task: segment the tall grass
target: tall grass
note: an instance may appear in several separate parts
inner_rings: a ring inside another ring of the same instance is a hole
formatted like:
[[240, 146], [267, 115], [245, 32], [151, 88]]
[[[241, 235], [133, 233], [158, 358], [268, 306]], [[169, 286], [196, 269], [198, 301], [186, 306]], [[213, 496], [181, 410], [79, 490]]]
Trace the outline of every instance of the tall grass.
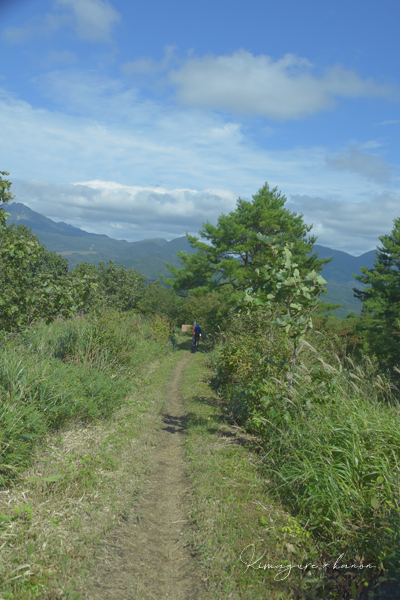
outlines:
[[325, 373], [335, 377], [333, 387], [328, 395], [316, 394], [312, 386], [313, 381], [305, 369], [298, 375], [297, 388], [291, 396], [292, 405], [286, 406], [281, 402], [280, 407], [289, 418], [278, 423], [262, 417], [263, 435], [268, 453], [268, 469], [275, 477], [278, 493], [317, 537], [325, 551], [338, 556], [342, 553], [354, 563], [374, 563], [377, 569], [395, 573], [400, 568], [399, 536], [400, 516], [400, 433], [398, 425], [400, 414], [399, 405], [391, 399], [390, 385], [378, 380], [373, 383], [360, 366], [348, 371], [340, 371], [331, 365], [329, 372], [324, 364]]
[[20, 336], [0, 349], [0, 485], [4, 485], [30, 462], [34, 444], [45, 436], [47, 432], [61, 427], [71, 420], [85, 421], [109, 417], [124, 401], [135, 383], [135, 378], [143, 368], [168, 350], [166, 344], [153, 339], [151, 323], [132, 313], [121, 313], [109, 310], [99, 315], [80, 317], [70, 321], [58, 321], [49, 326], [43, 325]]
[[[265, 454], [264, 467], [266, 477], [274, 482], [276, 496], [312, 534], [320, 549], [321, 559], [333, 561], [343, 554], [342, 562], [352, 565], [375, 565], [373, 569], [350, 570], [349, 581], [353, 580], [353, 595], [358, 593], [368, 580], [395, 577], [400, 569], [400, 440], [398, 391], [376, 369], [374, 362], [367, 358], [356, 366], [349, 357], [341, 361], [322, 343], [323, 352], [308, 346], [301, 359], [293, 386], [289, 385], [284, 369], [273, 357], [280, 356], [279, 340], [271, 335], [268, 343], [254, 339], [254, 331], [241, 331], [239, 335], [231, 336], [228, 346], [219, 349], [214, 361], [217, 388], [225, 399], [227, 414], [260, 435]], [[265, 363], [262, 353], [270, 356]], [[318, 335], [312, 342], [318, 344]]]

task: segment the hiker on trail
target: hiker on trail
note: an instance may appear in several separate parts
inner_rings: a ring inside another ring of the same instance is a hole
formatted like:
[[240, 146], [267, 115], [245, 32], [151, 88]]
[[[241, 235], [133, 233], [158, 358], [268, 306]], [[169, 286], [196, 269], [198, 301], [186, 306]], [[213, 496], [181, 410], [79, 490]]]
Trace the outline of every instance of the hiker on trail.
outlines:
[[194, 333], [193, 337], [194, 339], [193, 343], [196, 348], [199, 344], [199, 340], [201, 336], [202, 330], [199, 323], [196, 323], [195, 327], [194, 328]]

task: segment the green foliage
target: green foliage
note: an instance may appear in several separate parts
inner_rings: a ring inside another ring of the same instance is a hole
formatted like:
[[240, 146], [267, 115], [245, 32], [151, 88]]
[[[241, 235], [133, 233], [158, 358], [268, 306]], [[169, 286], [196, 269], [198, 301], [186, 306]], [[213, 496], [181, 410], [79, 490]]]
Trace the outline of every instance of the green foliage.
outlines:
[[185, 315], [185, 301], [177, 295], [174, 290], [166, 287], [161, 284], [160, 279], [155, 282], [149, 282], [145, 287], [141, 298], [138, 304], [139, 311], [146, 315], [162, 317], [166, 319], [169, 324], [171, 332], [174, 326], [184, 323]]
[[381, 570], [394, 575], [400, 567], [399, 539], [400, 509], [399, 482], [400, 437], [396, 424], [399, 414], [397, 405], [392, 406], [382, 403], [382, 399], [390, 397], [390, 386], [377, 376], [376, 370], [366, 361], [363, 366], [346, 371], [324, 362], [302, 370], [298, 377], [296, 393], [275, 403], [276, 419], [259, 418], [269, 462], [268, 473], [275, 481], [278, 494], [320, 543], [321, 551], [330, 557], [344, 553], [348, 561], [376, 564], [375, 576]]
[[377, 357], [382, 367], [392, 369], [399, 366], [400, 346], [400, 218], [394, 219], [394, 226], [390, 235], [380, 236], [381, 245], [377, 251], [373, 269], [361, 268], [363, 275], [355, 275], [356, 279], [368, 286], [362, 290], [354, 290], [355, 296], [363, 301], [363, 314], [365, 337], [369, 348]]
[[148, 362], [168, 351], [164, 340], [153, 341], [149, 324], [138, 315], [108, 310], [100, 314], [94, 314], [65, 321], [59, 320], [48, 326], [41, 325], [22, 334], [0, 349], [0, 485], [4, 484], [28, 465], [31, 459], [34, 443], [43, 438], [49, 430], [57, 429], [72, 419], [83, 421], [108, 417], [123, 404], [134, 382], [134, 375], [142, 370]]
[[72, 363], [76, 365], [83, 366], [88, 370], [96, 369], [100, 371], [125, 367], [131, 364], [136, 349], [138, 332], [148, 336], [146, 327], [137, 315], [123, 316], [118, 310], [106, 309], [101, 312], [95, 313], [85, 318], [55, 323], [52, 329], [52, 336], [48, 341], [48, 353], [65, 363]]
[[341, 361], [350, 356], [354, 360], [359, 361], [364, 354], [363, 323], [362, 319], [350, 312], [344, 319], [340, 318], [334, 314], [329, 313], [327, 314], [315, 314], [313, 318], [314, 329], [324, 334], [319, 341], [319, 345], [325, 347], [327, 352], [338, 356]]
[[176, 326], [180, 327], [184, 323], [200, 322], [204, 332], [213, 333], [227, 326], [232, 307], [235, 303], [235, 298], [225, 289], [208, 292], [203, 291], [199, 293], [197, 291], [183, 298], [172, 289], [164, 286], [158, 281], [146, 284], [143, 295], [138, 304], [138, 310], [151, 318], [155, 316], [161, 317], [167, 320], [171, 333]]
[[85, 279], [91, 283], [91, 292], [86, 302], [86, 308], [91, 309], [100, 309], [105, 306], [126, 311], [130, 310], [136, 307], [138, 302], [142, 296], [145, 288], [145, 277], [132, 268], [126, 269], [124, 265], [117, 265], [111, 260], [106, 263], [102, 260], [97, 267], [88, 263], [81, 263], [77, 265], [73, 271], [73, 276]]
[[[251, 283], [241, 304], [242, 314], [233, 319], [227, 342], [214, 356], [216, 387], [227, 401], [226, 410], [230, 417], [260, 435], [268, 461], [265, 470], [266, 477], [273, 482], [276, 495], [319, 544], [321, 559], [332, 560], [343, 554], [351, 564], [375, 564], [375, 571], [360, 571], [350, 584], [352, 593], [378, 576], [395, 577], [400, 567], [399, 535], [400, 517], [400, 473], [398, 468], [400, 440], [396, 424], [399, 417], [399, 408], [390, 385], [377, 370], [376, 365], [363, 355], [362, 340], [358, 335], [365, 321], [352, 316], [340, 323], [333, 318], [317, 316], [324, 333], [312, 333], [311, 313], [316, 309], [319, 295], [324, 291], [325, 281], [315, 272], [300, 272], [288, 246], [273, 244], [274, 240], [258, 234], [260, 241], [266, 244], [265, 265], [255, 269], [249, 278]], [[318, 352], [305, 340], [306, 333], [318, 347]], [[351, 353], [362, 363], [357, 366], [351, 361]]]
[[156, 341], [161, 344], [167, 343], [170, 337], [171, 331], [170, 324], [168, 320], [163, 316], [155, 315], [152, 319], [150, 323], [150, 327], [152, 334], [152, 338]]
[[272, 191], [266, 183], [253, 198], [252, 203], [238, 198], [236, 210], [226, 215], [221, 215], [215, 227], [208, 222], [203, 225], [199, 236], [207, 241], [202, 243], [198, 238], [188, 235], [188, 240], [197, 251], [194, 255], [179, 254], [183, 265], [182, 270], [167, 265], [174, 278], [162, 278], [178, 292], [184, 294], [196, 287], [202, 287], [210, 290], [229, 283], [235, 289], [245, 289], [248, 285], [248, 279], [255, 270], [264, 265], [267, 259], [265, 251], [267, 246], [261, 241], [259, 234], [275, 237], [281, 243], [289, 243], [293, 245], [293, 249], [300, 271], [320, 271], [324, 263], [330, 260], [319, 260], [316, 254], [311, 254], [316, 237], [306, 237], [311, 228], [304, 223], [302, 215], [290, 212], [284, 206], [287, 199], [274, 188]]
[[[238, 316], [225, 345], [219, 348], [213, 357], [215, 376], [214, 384], [224, 399], [227, 416], [258, 435], [266, 458], [265, 477], [274, 483], [275, 496], [291, 511], [319, 545], [321, 560], [334, 560], [344, 552], [346, 563], [376, 564], [376, 570], [357, 574], [359, 584], [366, 577], [394, 577], [400, 566], [399, 538], [400, 514], [400, 436], [398, 429], [399, 407], [391, 385], [379, 372], [375, 363], [366, 357], [357, 365], [343, 351], [346, 343], [343, 338], [330, 339], [324, 334], [311, 332], [311, 339], [317, 351], [307, 341], [295, 370], [293, 384], [288, 379], [287, 357], [293, 350], [293, 341], [287, 338], [283, 330], [264, 317], [261, 311]], [[332, 345], [342, 345], [342, 362], [332, 351]]]
[[14, 198], [10, 190], [12, 183], [8, 180], [3, 176], [7, 176], [10, 174], [5, 171], [0, 171], [0, 227], [4, 227], [6, 223], [7, 218], [7, 214], [4, 209], [5, 205]]
[[72, 316], [83, 306], [90, 290], [89, 284], [85, 279], [75, 277], [68, 272], [68, 262], [54, 253], [47, 251], [45, 247], [40, 245], [36, 237], [32, 235], [28, 229], [21, 225], [16, 228], [12, 225], [0, 227], [0, 278], [2, 282], [0, 293], [0, 330], [4, 332], [14, 332], [22, 330], [27, 326], [40, 319], [44, 319], [49, 322], [59, 315], [66, 317]]
[[[215, 287], [215, 278], [217, 271], [215, 265], [211, 264], [209, 258], [208, 254], [198, 249], [194, 254], [189, 254], [182, 251], [178, 251], [177, 255], [181, 264], [179, 268], [165, 262], [167, 269], [173, 276], [173, 278], [161, 276], [163, 282], [169, 286], [181, 296], [187, 296], [189, 291], [195, 289], [202, 289], [207, 292], [210, 287]], [[188, 235], [188, 239], [192, 244], [193, 247], [197, 247], [193, 238]]]
[[[2, 283], [0, 291], [0, 333], [18, 332], [39, 319], [44, 319], [50, 323], [58, 314], [67, 317], [72, 316], [82, 307], [91, 289], [85, 279], [72, 276], [68, 271], [68, 263], [56, 254], [48, 251], [26, 227], [19, 225], [16, 229], [14, 225], [7, 226], [7, 215], [1, 207], [12, 199], [9, 181], [0, 176], [0, 247], [0, 279]], [[0, 175], [9, 175], [5, 172], [0, 172]]]
[[183, 322], [189, 324], [195, 321], [200, 323], [203, 331], [209, 343], [214, 335], [220, 331], [224, 331], [229, 326], [232, 309], [236, 304], [235, 298], [231, 296], [226, 288], [199, 294], [194, 293], [185, 299], [185, 318]]
[[270, 319], [272, 324], [282, 329], [293, 343], [293, 350], [290, 360], [291, 379], [293, 376], [295, 367], [301, 348], [300, 342], [304, 339], [307, 331], [312, 325], [311, 314], [317, 309], [319, 296], [325, 292], [326, 281], [314, 270], [308, 273], [300, 273], [299, 265], [292, 260], [292, 252], [288, 245], [283, 246], [274, 243], [275, 239], [258, 234], [259, 245], [264, 244], [264, 266], [254, 269], [251, 279], [251, 286], [247, 289], [242, 304], [248, 313], [262, 308], [265, 316]]
[[[400, 315], [399, 311], [400, 219], [396, 221], [392, 235], [380, 238], [383, 244], [373, 270], [362, 269], [363, 275], [357, 278], [370, 286], [356, 294], [365, 303], [362, 319], [351, 315], [343, 321], [319, 314], [315, 318], [321, 331], [314, 333], [311, 315], [318, 310], [318, 299], [325, 291], [325, 281], [318, 275], [319, 265], [315, 269], [296, 242], [289, 244], [290, 228], [281, 235], [272, 237], [254, 229], [247, 239], [239, 226], [224, 238], [222, 231], [230, 218], [221, 217], [217, 228], [206, 225], [201, 232], [211, 245], [207, 247], [194, 240], [198, 248], [214, 267], [213, 285], [229, 282], [232, 287], [246, 292], [239, 301], [240, 313], [232, 317], [225, 344], [214, 350], [215, 386], [224, 399], [227, 416], [260, 436], [267, 459], [265, 474], [273, 482], [277, 499], [284, 504], [319, 545], [321, 558], [331, 560], [344, 553], [347, 562], [376, 565], [373, 573], [366, 570], [353, 577], [350, 592], [354, 596], [362, 585], [381, 574], [391, 578], [399, 571], [400, 481], [400, 439], [396, 425], [400, 412], [393, 389], [366, 352], [372, 348], [383, 366], [396, 366], [399, 354]], [[224, 247], [225, 257], [215, 250]], [[237, 254], [228, 244], [236, 243]], [[312, 340], [318, 351], [309, 345]], [[246, 206], [250, 218], [251, 208]]]

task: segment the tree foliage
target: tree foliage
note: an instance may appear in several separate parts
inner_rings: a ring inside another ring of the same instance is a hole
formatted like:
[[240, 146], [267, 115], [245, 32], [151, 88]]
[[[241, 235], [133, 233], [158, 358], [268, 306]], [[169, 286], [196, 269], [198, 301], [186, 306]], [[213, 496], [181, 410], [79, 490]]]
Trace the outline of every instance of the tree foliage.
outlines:
[[366, 341], [370, 350], [376, 355], [382, 366], [391, 368], [400, 365], [400, 218], [395, 218], [393, 230], [390, 235], [380, 236], [381, 246], [377, 248], [376, 258], [373, 269], [361, 268], [362, 275], [355, 275], [355, 278], [367, 286], [363, 289], [354, 289], [355, 296], [363, 302], [363, 311], [362, 315], [364, 324]]
[[151, 316], [157, 316], [161, 318], [166, 318], [169, 324], [170, 330], [181, 321], [183, 323], [185, 319], [185, 303], [183, 299], [177, 295], [173, 289], [163, 286], [159, 279], [158, 281], [148, 283], [145, 288], [141, 299], [138, 304], [138, 309], [144, 314]]
[[[10, 191], [11, 184], [7, 179], [0, 177], [0, 291], [0, 332], [18, 332], [39, 319], [43, 319], [49, 322], [59, 315], [68, 317], [76, 313], [83, 305], [90, 290], [90, 283], [87, 279], [75, 277], [68, 272], [68, 262], [53, 252], [49, 252], [25, 226], [7, 226], [7, 214], [3, 208], [13, 197]], [[0, 172], [2, 176], [8, 175], [8, 172]]]
[[68, 262], [54, 252], [49, 252], [27, 228], [21, 225], [17, 227], [12, 225], [0, 227], [0, 330], [7, 332], [16, 332], [40, 319], [50, 322], [58, 315], [68, 317], [76, 313], [83, 305], [90, 289], [90, 282], [83, 278], [74, 277], [68, 270]]
[[295, 366], [301, 347], [301, 343], [310, 327], [312, 328], [312, 314], [318, 306], [318, 300], [321, 295], [326, 293], [326, 281], [314, 270], [301, 274], [298, 263], [294, 262], [292, 252], [289, 245], [276, 244], [273, 238], [258, 234], [259, 243], [264, 245], [264, 266], [255, 268], [252, 274], [252, 285], [247, 290], [241, 305], [250, 313], [262, 307], [266, 317], [270, 319], [276, 327], [282, 329], [293, 344], [293, 350], [290, 359], [290, 373], [292, 379], [294, 372]]
[[290, 243], [300, 272], [320, 271], [322, 267], [329, 259], [321, 260], [312, 251], [316, 238], [308, 235], [312, 227], [303, 222], [303, 215], [298, 215], [285, 208], [286, 199], [276, 188], [270, 189], [267, 182], [249, 202], [238, 198], [236, 209], [227, 215], [221, 214], [215, 227], [207, 221], [202, 227], [199, 234], [203, 241], [196, 237], [188, 235], [188, 240], [198, 251], [190, 256], [180, 251], [178, 255], [184, 268], [178, 269], [171, 265], [167, 265], [174, 278], [163, 278], [164, 282], [183, 295], [194, 288], [200, 288], [211, 290], [230, 285], [233, 290], [244, 290], [256, 269], [264, 265], [268, 257], [265, 246], [258, 234], [273, 237], [281, 244]]
[[7, 218], [7, 214], [4, 209], [5, 205], [14, 198], [10, 190], [12, 184], [9, 180], [4, 177], [9, 175], [9, 173], [5, 171], [0, 171], [0, 227], [5, 226]]
[[91, 294], [87, 300], [85, 308], [89, 310], [99, 306], [103, 306], [115, 308], [123, 311], [127, 311], [136, 307], [138, 302], [144, 293], [145, 285], [145, 277], [132, 268], [126, 269], [124, 265], [117, 265], [111, 260], [106, 263], [102, 260], [97, 267], [88, 263], [81, 263], [77, 265], [73, 271], [73, 275], [77, 277], [86, 277], [92, 284]]

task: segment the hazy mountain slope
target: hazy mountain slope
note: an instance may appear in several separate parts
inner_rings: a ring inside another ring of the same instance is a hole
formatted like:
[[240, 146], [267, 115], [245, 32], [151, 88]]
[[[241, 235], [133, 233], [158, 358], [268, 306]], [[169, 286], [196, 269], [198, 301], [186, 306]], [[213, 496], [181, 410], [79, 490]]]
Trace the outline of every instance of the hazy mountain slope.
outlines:
[[[104, 235], [89, 233], [61, 222], [57, 223], [19, 203], [11, 203], [6, 210], [10, 213], [9, 222], [26, 225], [49, 250], [56, 251], [69, 260], [71, 269], [79, 262], [86, 261], [93, 264], [97, 264], [102, 260], [113, 260], [126, 266], [136, 268], [151, 278], [156, 278], [158, 271], [167, 274], [163, 261], [170, 262], [177, 266], [179, 265], [176, 255], [178, 249], [191, 253], [193, 251], [185, 235], [170, 242], [161, 238], [143, 240], [136, 242], [128, 242], [124, 240], [116, 240]], [[154, 260], [143, 262], [143, 259], [155, 255]]]
[[345, 285], [351, 283], [353, 288], [356, 281], [352, 275], [355, 274], [361, 274], [360, 267], [364, 266], [372, 269], [375, 258], [375, 251], [373, 250], [366, 253], [358, 257], [353, 256], [343, 251], [334, 250], [315, 244], [314, 249], [321, 258], [325, 258], [334, 257], [332, 261], [326, 265], [323, 270], [324, 277], [333, 280], [337, 283], [343, 284]]
[[375, 251], [370, 251], [358, 257], [353, 256], [345, 252], [331, 249], [315, 244], [314, 249], [318, 254], [320, 258], [328, 258], [333, 257], [333, 260], [324, 267], [321, 273], [328, 283], [327, 290], [327, 294], [323, 300], [336, 304], [342, 304], [342, 308], [337, 310], [336, 314], [342, 317], [351, 312], [358, 314], [361, 309], [361, 302], [354, 297], [353, 290], [354, 287], [362, 288], [362, 284], [355, 279], [352, 275], [361, 274], [360, 267], [364, 266], [372, 269], [375, 258]]
[[[33, 232], [48, 249], [58, 252], [69, 260], [71, 270], [79, 262], [88, 262], [96, 265], [102, 260], [113, 260], [124, 265], [128, 268], [133, 267], [150, 279], [156, 279], [158, 274], [169, 275], [164, 262], [170, 263], [177, 267], [180, 265], [177, 255], [178, 249], [190, 253], [194, 252], [185, 236], [169, 241], [161, 238], [142, 240], [138, 242], [128, 242], [124, 240], [116, 240], [104, 235], [89, 233], [65, 223], [57, 223], [19, 203], [11, 203], [6, 209], [11, 215], [8, 222], [21, 223], [31, 228]], [[333, 261], [324, 267], [322, 274], [328, 283], [328, 293], [324, 300], [344, 305], [337, 315], [344, 316], [350, 311], [358, 313], [362, 304], [354, 298], [352, 288], [362, 286], [352, 276], [359, 273], [360, 266], [372, 267], [376, 251], [367, 252], [357, 258], [344, 252], [317, 245], [314, 248], [321, 258], [333, 257]]]

